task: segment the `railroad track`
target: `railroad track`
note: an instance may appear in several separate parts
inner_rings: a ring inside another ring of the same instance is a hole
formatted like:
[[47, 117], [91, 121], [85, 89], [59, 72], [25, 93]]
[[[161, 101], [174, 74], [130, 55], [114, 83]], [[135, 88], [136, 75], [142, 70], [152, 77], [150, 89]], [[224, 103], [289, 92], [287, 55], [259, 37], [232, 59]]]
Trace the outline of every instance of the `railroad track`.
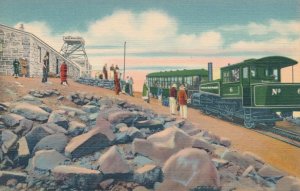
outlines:
[[262, 127], [258, 127], [254, 129], [253, 130], [257, 132], [271, 137], [285, 142], [300, 148], [300, 134], [298, 134], [294, 132], [289, 131], [276, 127], [268, 127], [264, 126]]

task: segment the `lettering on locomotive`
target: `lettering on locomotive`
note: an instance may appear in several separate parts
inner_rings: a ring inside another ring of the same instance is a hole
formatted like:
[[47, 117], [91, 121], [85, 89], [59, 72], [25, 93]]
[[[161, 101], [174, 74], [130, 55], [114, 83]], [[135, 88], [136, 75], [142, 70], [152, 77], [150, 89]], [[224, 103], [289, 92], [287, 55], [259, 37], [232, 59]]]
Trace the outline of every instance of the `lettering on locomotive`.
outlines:
[[275, 95], [277, 95], [281, 93], [281, 89], [279, 88], [273, 88], [272, 91], [272, 96]]

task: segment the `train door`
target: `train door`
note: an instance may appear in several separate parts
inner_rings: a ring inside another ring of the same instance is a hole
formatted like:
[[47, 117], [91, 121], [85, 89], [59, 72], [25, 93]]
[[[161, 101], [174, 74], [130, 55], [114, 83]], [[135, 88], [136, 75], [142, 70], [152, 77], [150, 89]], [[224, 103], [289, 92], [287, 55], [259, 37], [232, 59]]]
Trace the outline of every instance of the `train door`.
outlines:
[[250, 80], [250, 70], [249, 66], [244, 66], [242, 69], [242, 79], [243, 95], [243, 106], [251, 106], [251, 97]]

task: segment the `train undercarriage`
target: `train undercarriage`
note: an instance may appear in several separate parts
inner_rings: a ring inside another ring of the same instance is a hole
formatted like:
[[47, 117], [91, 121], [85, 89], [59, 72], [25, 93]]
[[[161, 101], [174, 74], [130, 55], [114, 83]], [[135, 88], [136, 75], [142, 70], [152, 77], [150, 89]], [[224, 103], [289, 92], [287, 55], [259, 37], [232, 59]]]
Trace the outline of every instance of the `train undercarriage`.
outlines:
[[242, 99], [223, 99], [216, 95], [205, 93], [195, 93], [192, 97], [191, 104], [192, 106], [201, 110], [206, 114], [211, 115], [217, 116], [217, 117], [226, 119], [235, 122], [241, 120], [243, 121], [246, 128], [254, 128], [256, 125], [261, 124], [271, 127], [275, 126], [275, 121], [281, 121], [283, 118], [270, 109], [252, 108], [243, 107]]

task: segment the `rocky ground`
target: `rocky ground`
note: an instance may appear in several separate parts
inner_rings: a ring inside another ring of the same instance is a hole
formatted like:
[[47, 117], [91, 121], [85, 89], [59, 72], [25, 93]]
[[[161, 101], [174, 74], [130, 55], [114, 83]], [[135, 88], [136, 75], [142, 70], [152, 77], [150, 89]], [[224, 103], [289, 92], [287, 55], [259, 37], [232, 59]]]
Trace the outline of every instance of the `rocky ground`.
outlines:
[[133, 104], [123, 99], [92, 94], [57, 90], [48, 87], [44, 90], [29, 90], [27, 95], [20, 97], [16, 95], [9, 100], [0, 104], [1, 115], [0, 129], [1, 133], [0, 166], [0, 190], [125, 190], [143, 191], [148, 190], [159, 190], [164, 191], [175, 190], [241, 190], [291, 191], [300, 190], [300, 181], [294, 177], [273, 167], [251, 152], [238, 152], [231, 148], [231, 141], [227, 138], [217, 135], [205, 130], [201, 130], [201, 126], [164, 114], [159, 114], [148, 108], [141, 105]]

